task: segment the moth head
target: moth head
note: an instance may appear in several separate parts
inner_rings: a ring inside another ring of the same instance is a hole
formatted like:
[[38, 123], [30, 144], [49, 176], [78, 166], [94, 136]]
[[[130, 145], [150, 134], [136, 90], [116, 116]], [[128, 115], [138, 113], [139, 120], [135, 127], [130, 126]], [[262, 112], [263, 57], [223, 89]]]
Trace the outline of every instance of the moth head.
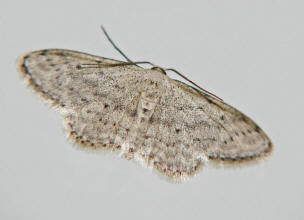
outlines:
[[152, 68], [151, 66], [151, 70], [155, 70], [160, 72], [164, 74], [165, 75], [167, 75], [165, 70], [162, 68], [157, 66], [153, 66]]

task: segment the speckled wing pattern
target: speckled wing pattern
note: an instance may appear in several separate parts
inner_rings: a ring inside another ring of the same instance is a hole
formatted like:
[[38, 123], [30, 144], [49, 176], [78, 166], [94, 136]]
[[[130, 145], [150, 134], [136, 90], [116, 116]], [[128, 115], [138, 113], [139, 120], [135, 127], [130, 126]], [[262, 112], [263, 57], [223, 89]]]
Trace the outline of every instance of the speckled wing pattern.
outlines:
[[[159, 70], [146, 69], [136, 66], [119, 66], [111, 67], [102, 65], [120, 63], [122, 62], [74, 51], [59, 49], [52, 49], [32, 52], [26, 54], [20, 58], [19, 63], [21, 72], [30, 86], [57, 109], [61, 112], [65, 120], [68, 133], [70, 138], [82, 147], [94, 149], [101, 149], [118, 152], [121, 157], [142, 162], [145, 166], [150, 167], [171, 178], [177, 180], [186, 178], [193, 175], [203, 164], [210, 160], [214, 161], [235, 163], [263, 158], [271, 153], [273, 147], [269, 138], [252, 120], [234, 108], [220, 101], [181, 82], [172, 79]], [[99, 68], [83, 68], [83, 64], [98, 64]]]

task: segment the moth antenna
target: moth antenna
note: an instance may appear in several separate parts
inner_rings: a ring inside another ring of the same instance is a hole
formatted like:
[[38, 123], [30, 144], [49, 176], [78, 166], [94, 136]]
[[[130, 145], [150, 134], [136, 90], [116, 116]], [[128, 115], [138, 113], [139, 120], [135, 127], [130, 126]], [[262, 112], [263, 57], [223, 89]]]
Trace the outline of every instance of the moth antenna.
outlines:
[[[145, 61], [135, 62], [134, 62], [127, 57], [115, 44], [112, 40], [103, 26], [101, 24], [101, 28], [106, 37], [115, 49], [129, 62], [127, 63], [126, 63], [110, 65], [108, 66], [112, 66], [131, 65], [136, 65], [137, 67], [137, 64], [149, 64], [153, 66], [153, 68], [157, 67], [163, 70], [164, 72], [168, 70], [168, 71], [172, 71], [174, 72], [192, 84], [204, 92], [222, 101], [224, 100], [214, 94], [202, 88], [191, 80], [186, 77], [182, 74], [176, 70], [171, 68], [164, 69], [157, 66], [156, 66], [150, 62]], [[100, 65], [93, 64], [91, 67], [90, 64], [82, 64], [87, 66], [85, 67], [88, 68], [95, 68], [99, 66]]]
[[143, 61], [131, 62], [133, 61], [129, 62], [115, 63], [114, 64], [108, 63], [110, 64], [106, 63], [85, 63], [78, 66], [80, 68], [92, 68], [109, 67], [125, 66], [130, 65], [136, 65], [137, 67], [137, 64], [149, 64], [153, 66], [154, 67], [158, 67], [156, 66], [150, 62], [148, 61]]
[[191, 80], [176, 70], [171, 68], [168, 68], [164, 70], [168, 71], [166, 70], [171, 71], [173, 71], [174, 72], [189, 82], [204, 92], [220, 100], [221, 101], [222, 101], [224, 100], [214, 94], [202, 88]]
[[154, 64], [148, 61], [140, 61], [134, 62], [130, 61], [132, 62], [127, 62], [112, 64], [89, 64], [91, 63], [83, 64], [79, 65], [80, 68], [90, 68], [109, 67], [124, 66], [129, 65], [146, 64], [150, 64], [152, 67], [152, 69], [158, 68], [161, 69], [166, 75], [166, 71], [173, 71], [184, 79], [189, 82], [195, 86], [199, 89], [208, 94], [218, 99], [223, 102], [223, 99], [222, 99], [214, 94], [204, 89], [182, 74], [176, 70], [171, 68], [165, 68], [165, 69]]
[[134, 62], [128, 58], [115, 44], [112, 40], [103, 26], [101, 24], [101, 28], [106, 37], [115, 49], [129, 62]]

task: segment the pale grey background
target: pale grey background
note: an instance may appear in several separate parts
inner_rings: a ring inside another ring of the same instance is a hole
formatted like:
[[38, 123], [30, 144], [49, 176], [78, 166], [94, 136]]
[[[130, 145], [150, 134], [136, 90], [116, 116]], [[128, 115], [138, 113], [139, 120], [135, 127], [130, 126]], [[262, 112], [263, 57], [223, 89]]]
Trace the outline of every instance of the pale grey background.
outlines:
[[[287, 0], [171, 1], [115, 1], [111, 0], [85, 1], [64, 1], [60, 0], [44, 1], [14, 1], [2, 0], [0, 4], [0, 57], [1, 67], [0, 90], [0, 219], [168, 219], [268, 219], [304, 219], [303, 158], [304, 152], [303, 135], [303, 73], [304, 29], [303, 1]], [[16, 71], [15, 58], [25, 52], [45, 48], [67, 48], [118, 59], [122, 59], [105, 38], [99, 27], [100, 23], [104, 25], [119, 47], [134, 60], [148, 60], [164, 67], [174, 67], [205, 88], [213, 92], [254, 119], [272, 139], [275, 145], [275, 154], [266, 162], [255, 166], [229, 170], [205, 168], [196, 178], [183, 184], [171, 184], [136, 164], [112, 156], [91, 154], [76, 150], [64, 137], [60, 115], [46, 106], [24, 86]]]

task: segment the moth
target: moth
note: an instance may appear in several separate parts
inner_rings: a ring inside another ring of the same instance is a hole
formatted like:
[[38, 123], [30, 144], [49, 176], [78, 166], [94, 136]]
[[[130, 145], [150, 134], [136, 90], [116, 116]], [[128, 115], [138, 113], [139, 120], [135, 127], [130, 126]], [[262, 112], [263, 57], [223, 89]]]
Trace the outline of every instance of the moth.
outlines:
[[[138, 161], [145, 166], [157, 171], [173, 180], [179, 181], [194, 175], [205, 164], [211, 161], [223, 165], [244, 163], [259, 160], [271, 154], [273, 147], [272, 142], [264, 132], [253, 120], [220, 99], [201, 90], [166, 76], [166, 69], [154, 65], [150, 70], [138, 66], [138, 62], [133, 62], [127, 58], [128, 62], [120, 61], [65, 49], [46, 49], [27, 53], [18, 59], [18, 65], [22, 76], [30, 87], [62, 114], [68, 135], [71, 140], [83, 148], [115, 152], [125, 159]], [[116, 49], [116, 45], [110, 40], [105, 31], [106, 35]]]

